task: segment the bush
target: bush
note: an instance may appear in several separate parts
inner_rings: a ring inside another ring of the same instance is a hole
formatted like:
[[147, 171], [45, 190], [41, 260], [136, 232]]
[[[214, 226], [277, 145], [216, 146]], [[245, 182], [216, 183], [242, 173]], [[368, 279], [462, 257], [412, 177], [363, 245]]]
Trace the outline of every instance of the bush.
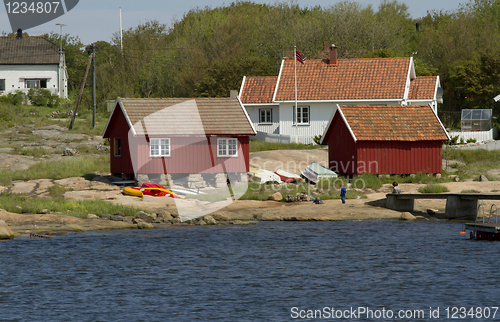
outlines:
[[459, 136], [457, 135], [458, 136], [451, 137], [450, 144], [452, 145], [456, 145], [458, 141]]
[[476, 143], [477, 140], [474, 138], [471, 138], [467, 139], [466, 143]]
[[427, 185], [419, 188], [419, 192], [424, 193], [440, 193], [449, 192], [448, 188], [447, 188], [444, 186], [437, 184], [429, 184]]
[[322, 135], [316, 135], [313, 137], [313, 141], [318, 145], [328, 145], [326, 144], [328, 143], [324, 142], [321, 144]]
[[28, 92], [27, 97], [30, 101], [32, 105], [37, 106], [42, 106], [57, 107], [59, 104], [59, 98], [57, 94], [54, 94], [50, 91], [46, 89], [38, 88], [31, 88]]
[[14, 93], [9, 93], [5, 95], [1, 95], [0, 98], [0, 102], [16, 105], [22, 105], [25, 100], [26, 97], [24, 93], [23, 92], [18, 90]]
[[5, 121], [11, 121], [14, 116], [12, 105], [6, 103], [0, 102], [0, 120]]
[[362, 189], [369, 188], [375, 190], [381, 187], [382, 186], [382, 182], [378, 176], [376, 175], [371, 174], [367, 173], [365, 173], [361, 175], [357, 177], [356, 177], [352, 183], [352, 187]]

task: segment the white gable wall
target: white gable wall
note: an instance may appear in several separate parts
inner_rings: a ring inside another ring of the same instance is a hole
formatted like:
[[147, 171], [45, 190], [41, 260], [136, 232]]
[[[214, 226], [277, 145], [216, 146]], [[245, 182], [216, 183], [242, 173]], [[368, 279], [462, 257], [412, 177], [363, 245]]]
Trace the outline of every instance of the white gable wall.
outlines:
[[[59, 94], [58, 77], [59, 69], [59, 65], [0, 65], [0, 80], [5, 80], [5, 90], [0, 93], [1, 94], [13, 93], [18, 90], [26, 92], [30, 89], [26, 88], [25, 79], [47, 79], [47, 89], [56, 94]], [[65, 85], [67, 88], [67, 83]]]
[[[271, 105], [261, 104], [263, 105], [245, 106], [245, 108], [254, 127], [256, 131], [271, 134], [279, 134], [279, 119], [280, 121], [279, 106], [277, 105]], [[260, 109], [272, 109], [272, 123], [260, 123], [259, 112]]]

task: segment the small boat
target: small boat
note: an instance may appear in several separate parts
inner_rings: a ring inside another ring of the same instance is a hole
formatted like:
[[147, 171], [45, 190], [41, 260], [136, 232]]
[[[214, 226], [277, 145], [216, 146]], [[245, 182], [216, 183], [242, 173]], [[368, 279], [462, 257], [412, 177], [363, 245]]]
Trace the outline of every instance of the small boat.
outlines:
[[297, 182], [301, 180], [301, 177], [293, 173], [280, 169], [276, 170], [278, 171], [273, 172], [278, 175], [283, 182], [287, 182], [288, 183], [292, 182], [293, 183]]
[[143, 192], [138, 189], [140, 188], [124, 187], [122, 191], [123, 193], [123, 194], [127, 195], [140, 197], [144, 197], [144, 196]]
[[251, 167], [249, 172], [247, 173], [251, 176], [251, 180], [261, 184], [276, 182], [277, 183], [281, 183], [282, 181], [278, 175], [270, 171], [262, 169], [259, 169]]
[[301, 176], [308, 180], [309, 181], [315, 184], [322, 179], [329, 178], [336, 178], [338, 175], [334, 172], [327, 168], [322, 166], [314, 161], [302, 171]]
[[169, 189], [173, 192], [180, 195], [192, 195], [205, 194], [207, 193], [199, 191], [192, 189], [177, 189], [171, 188], [173, 189]]

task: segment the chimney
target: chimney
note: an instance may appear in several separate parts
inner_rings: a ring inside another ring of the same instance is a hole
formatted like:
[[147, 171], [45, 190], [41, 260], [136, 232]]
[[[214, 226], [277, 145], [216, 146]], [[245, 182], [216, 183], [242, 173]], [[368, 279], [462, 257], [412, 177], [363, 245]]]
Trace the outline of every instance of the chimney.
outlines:
[[16, 38], [18, 39], [22, 39], [23, 35], [22, 34], [22, 29], [18, 28], [20, 29], [17, 29], [17, 33]]
[[336, 47], [333, 43], [329, 48], [330, 48], [329, 58], [329, 62], [328, 65], [331, 66], [337, 66], [338, 63], [337, 58], [337, 45]]

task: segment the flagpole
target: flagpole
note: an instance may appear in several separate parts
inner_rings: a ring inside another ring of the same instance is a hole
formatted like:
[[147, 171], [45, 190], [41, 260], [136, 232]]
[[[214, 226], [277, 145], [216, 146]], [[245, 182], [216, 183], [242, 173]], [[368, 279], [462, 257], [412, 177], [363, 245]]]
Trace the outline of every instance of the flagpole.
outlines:
[[295, 119], [296, 137], [296, 143], [298, 143], [298, 135], [297, 116], [297, 76], [296, 63], [297, 59], [296, 54], [296, 46], [294, 46], [294, 50], [293, 54], [294, 60], [295, 78]]

